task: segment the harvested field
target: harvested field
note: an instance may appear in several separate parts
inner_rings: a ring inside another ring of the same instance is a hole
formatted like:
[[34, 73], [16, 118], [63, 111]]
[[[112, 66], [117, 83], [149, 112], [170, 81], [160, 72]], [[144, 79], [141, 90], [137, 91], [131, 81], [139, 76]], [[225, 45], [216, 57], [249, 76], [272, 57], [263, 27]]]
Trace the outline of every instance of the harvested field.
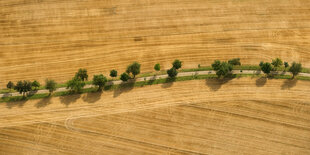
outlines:
[[126, 66], [133, 61], [139, 61], [142, 65], [142, 72], [147, 72], [153, 70], [153, 65], [159, 61], [165, 69], [169, 68], [172, 60], [178, 58], [185, 62], [184, 68], [194, 68], [199, 64], [208, 65], [215, 59], [225, 60], [234, 57], [240, 57], [244, 64], [258, 64], [260, 60], [269, 61], [273, 58], [279, 57], [288, 62], [299, 61], [306, 67], [310, 67], [310, 0], [261, 0], [257, 1], [231, 0], [155, 0], [151, 1], [143, 0], [90, 0], [86, 1], [66, 0], [1, 0], [0, 5], [0, 84], [1, 89], [10, 80], [14, 81], [27, 79], [32, 80], [36, 79], [42, 82], [47, 78], [51, 78], [61, 82], [70, 79], [78, 68], [87, 68], [90, 74], [99, 73], [105, 73], [114, 68], [120, 71], [124, 71]]
[[263, 155], [286, 154], [294, 154], [303, 155], [310, 154], [310, 81], [272, 80], [249, 78], [241, 78], [230, 80], [196, 80], [149, 86], [131, 89], [132, 88], [105, 92], [101, 94], [86, 94], [23, 102], [0, 104], [0, 154], [103, 154], [212, 154], [216, 155], [229, 154], [259, 154]]

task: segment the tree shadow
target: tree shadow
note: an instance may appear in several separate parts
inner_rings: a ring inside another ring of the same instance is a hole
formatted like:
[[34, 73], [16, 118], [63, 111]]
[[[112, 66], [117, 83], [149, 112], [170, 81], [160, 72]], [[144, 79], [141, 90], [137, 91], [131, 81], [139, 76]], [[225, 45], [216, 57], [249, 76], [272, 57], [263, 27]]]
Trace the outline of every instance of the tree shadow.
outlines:
[[94, 92], [88, 93], [84, 96], [83, 96], [82, 100], [83, 98], [83, 101], [90, 103], [94, 103], [99, 100], [100, 100], [102, 93], [102, 91], [97, 91], [99, 92]]
[[286, 79], [282, 85], [281, 86], [282, 91], [283, 90], [288, 89], [290, 89], [296, 86], [298, 80], [296, 79], [287, 79], [287, 81]]
[[134, 79], [130, 80], [131, 81], [121, 83], [118, 88], [115, 89], [113, 97], [115, 98], [122, 94], [123, 93], [131, 91], [134, 87], [136, 79]]
[[164, 88], [168, 88], [172, 86], [173, 84], [174, 81], [175, 83], [176, 78], [166, 78], [164, 83], [163, 83], [161, 87]]
[[222, 86], [223, 85], [233, 79], [234, 78], [228, 77], [224, 78], [218, 78], [206, 79], [206, 85], [213, 91], [218, 91]]
[[257, 79], [256, 82], [256, 86], [258, 87], [262, 87], [266, 84], [267, 80], [267, 78], [265, 77], [261, 77]]
[[36, 108], [41, 108], [45, 107], [50, 104], [51, 104], [51, 97], [50, 96], [41, 100], [36, 104], [35, 105]]
[[25, 97], [23, 100], [17, 101], [7, 102], [6, 105], [8, 109], [10, 109], [14, 107], [20, 107], [20, 108], [24, 106], [24, 105], [27, 101], [27, 100]]
[[76, 102], [81, 96], [81, 94], [70, 94], [72, 95], [62, 96], [60, 98], [61, 103], [67, 106], [68, 106], [72, 103]]

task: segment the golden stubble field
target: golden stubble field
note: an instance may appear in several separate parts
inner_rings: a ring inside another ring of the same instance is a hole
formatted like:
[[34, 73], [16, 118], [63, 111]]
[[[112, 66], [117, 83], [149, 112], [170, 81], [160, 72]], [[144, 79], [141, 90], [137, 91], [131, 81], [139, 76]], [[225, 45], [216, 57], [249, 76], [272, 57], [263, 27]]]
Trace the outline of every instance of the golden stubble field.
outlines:
[[176, 58], [183, 60], [185, 68], [192, 68], [198, 65], [210, 65], [214, 59], [226, 60], [235, 57], [240, 57], [244, 64], [258, 64], [261, 60], [268, 61], [275, 57], [279, 57], [288, 62], [299, 61], [306, 67], [310, 67], [310, 0], [262, 0], [256, 1], [234, 0], [124, 0], [4, 0], [0, 2], [0, 87], [4, 87], [9, 80], [15, 81], [25, 79], [32, 80], [36, 79], [42, 82], [47, 78], [51, 78], [61, 82], [71, 79], [78, 68], [87, 68], [91, 75], [101, 73], [107, 74], [113, 68], [123, 72], [128, 64], [134, 61], [142, 63], [142, 72], [152, 71], [155, 63], [160, 62], [164, 69], [170, 68], [172, 61]]
[[99, 94], [87, 94], [14, 103], [0, 104], [0, 154], [117, 154], [212, 154], [216, 155], [229, 154], [259, 154], [263, 155], [290, 154], [306, 155], [310, 153], [310, 82], [285, 80], [270, 80], [250, 78], [241, 78], [227, 81], [209, 80], [198, 80], [148, 86], [139, 88], [110, 91]]

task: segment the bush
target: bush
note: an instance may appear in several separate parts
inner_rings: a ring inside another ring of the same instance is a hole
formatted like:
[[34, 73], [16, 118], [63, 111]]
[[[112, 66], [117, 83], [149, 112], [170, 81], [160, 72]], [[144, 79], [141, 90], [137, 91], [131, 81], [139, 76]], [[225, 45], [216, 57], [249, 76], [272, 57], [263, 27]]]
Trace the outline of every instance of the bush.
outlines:
[[233, 65], [241, 65], [240, 58], [235, 58], [230, 60], [229, 59], [228, 64]]
[[159, 71], [160, 71], [160, 67], [161, 68], [159, 63], [157, 63], [156, 65], [155, 63], [154, 70]]
[[285, 69], [286, 68], [290, 67], [289, 66], [289, 63], [288, 62], [284, 62]]
[[14, 87], [14, 83], [10, 81], [9, 81], [7, 85], [8, 90], [9, 89], [13, 89]]
[[88, 80], [88, 76], [87, 71], [86, 69], [79, 69], [75, 76], [75, 77], [79, 78], [83, 81], [87, 81]]
[[170, 78], [175, 78], [177, 76], [178, 72], [176, 69], [177, 68], [172, 67], [171, 69], [167, 70], [167, 73]]
[[113, 79], [113, 77], [117, 77], [117, 73], [119, 73], [115, 70], [111, 70], [110, 73], [110, 75]]
[[271, 64], [275, 67], [277, 68], [282, 66], [283, 64], [282, 60], [279, 58], [277, 58], [271, 61], [273, 62]]
[[45, 88], [49, 90], [50, 94], [56, 90], [56, 87], [57, 83], [53, 80], [46, 79], [45, 84], [46, 82]]
[[107, 79], [104, 75], [100, 74], [101, 75], [94, 75], [93, 80], [93, 85], [94, 85], [98, 86], [98, 90], [102, 90], [102, 89], [107, 81]]
[[32, 88], [33, 86], [35, 91], [36, 90], [40, 87], [40, 83], [38, 81], [34, 80], [32, 83]]
[[176, 59], [172, 64], [175, 69], [178, 69], [182, 67], [182, 62], [180, 60]]
[[127, 73], [123, 73], [122, 75], [121, 73], [120, 79], [124, 82], [128, 81], [130, 78], [130, 77]]
[[129, 75], [131, 73], [133, 76], [133, 78], [136, 78], [134, 77], [140, 73], [140, 69], [141, 65], [139, 63], [135, 62], [134, 63], [128, 66], [126, 71]]

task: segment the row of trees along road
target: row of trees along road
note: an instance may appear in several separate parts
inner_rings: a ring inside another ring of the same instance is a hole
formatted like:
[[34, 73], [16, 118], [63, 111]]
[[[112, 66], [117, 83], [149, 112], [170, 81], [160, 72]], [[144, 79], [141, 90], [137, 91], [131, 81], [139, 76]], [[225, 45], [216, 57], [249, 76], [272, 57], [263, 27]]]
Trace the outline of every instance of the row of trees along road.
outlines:
[[[273, 59], [271, 63], [267, 62], [260, 62], [259, 66], [264, 73], [268, 76], [272, 71], [276, 71], [280, 69], [284, 65], [285, 69], [283, 70], [287, 71], [287, 70], [293, 74], [293, 78], [300, 73], [302, 69], [302, 64], [294, 62], [289, 66], [288, 62], [284, 62], [279, 58], [275, 58], [277, 59]], [[226, 77], [230, 75], [234, 65], [241, 65], [240, 58], [235, 58], [227, 61], [223, 61], [215, 60], [211, 67], [216, 71], [216, 75], [220, 78], [221, 77]], [[68, 89], [72, 92], [78, 93], [81, 92], [86, 84], [85, 82], [88, 78], [87, 69], [79, 69], [73, 78], [66, 83]], [[18, 81], [15, 86], [14, 83], [10, 81], [8, 82], [7, 87], [9, 89], [13, 89], [17, 91], [24, 96], [24, 97], [28, 95], [30, 91], [36, 91], [40, 88], [41, 84], [36, 80], [32, 82], [24, 80], [25, 81]], [[128, 81], [130, 79], [134, 79], [140, 72], [141, 64], [134, 62], [128, 66], [125, 72], [120, 75], [120, 79], [124, 82]], [[104, 87], [108, 80], [103, 74], [99, 74], [93, 76], [92, 84], [98, 87], [98, 91], [101, 91]], [[169, 78], [174, 78], [178, 75], [178, 71], [182, 66], [182, 61], [176, 59], [172, 64], [172, 68], [168, 69], [167, 72]], [[57, 84], [54, 80], [47, 79], [45, 82], [45, 89], [48, 89], [50, 94], [56, 90]], [[110, 71], [110, 75], [114, 80], [118, 75], [118, 71], [114, 69]], [[154, 65], [154, 71], [160, 71], [161, 67], [159, 63]]]

